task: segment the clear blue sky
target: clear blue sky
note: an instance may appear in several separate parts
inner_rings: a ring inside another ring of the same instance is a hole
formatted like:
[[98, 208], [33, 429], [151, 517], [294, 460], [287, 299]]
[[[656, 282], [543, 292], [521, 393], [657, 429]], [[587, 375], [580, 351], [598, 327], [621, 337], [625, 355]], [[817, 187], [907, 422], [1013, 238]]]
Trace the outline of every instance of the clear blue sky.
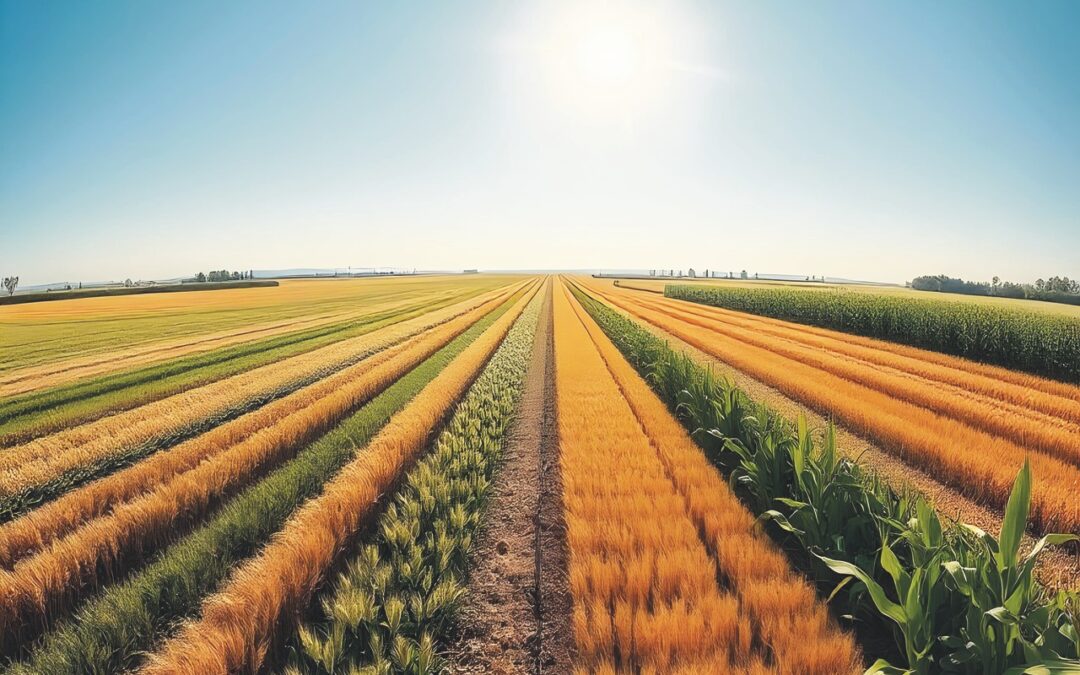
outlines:
[[607, 3], [415, 2], [67, 2], [0, 0], [0, 273], [21, 275], [24, 285], [61, 280], [169, 277], [211, 268], [392, 265], [427, 268], [713, 267], [901, 281], [925, 272], [1026, 281], [1055, 274], [1080, 274], [1080, 2], [742, 2]]

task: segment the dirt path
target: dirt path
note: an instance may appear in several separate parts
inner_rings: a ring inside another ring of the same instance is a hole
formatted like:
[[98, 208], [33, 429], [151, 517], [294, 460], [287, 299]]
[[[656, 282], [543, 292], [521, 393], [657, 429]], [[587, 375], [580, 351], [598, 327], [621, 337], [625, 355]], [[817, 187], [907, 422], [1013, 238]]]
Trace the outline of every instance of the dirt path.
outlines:
[[[996, 534], [1000, 531], [1002, 519], [1000, 512], [957, 493], [930, 476], [910, 466], [865, 438], [838, 424], [837, 429], [837, 447], [845, 456], [858, 459], [860, 463], [874, 470], [896, 489], [906, 486], [925, 495], [942, 516], [956, 519]], [[795, 419], [800, 412], [805, 414], [811, 427], [824, 427], [828, 421], [826, 417], [810, 409], [759, 380], [755, 379], [639, 317], [631, 316], [634, 320], [655, 335], [669, 342], [674, 349], [684, 352], [700, 364], [711, 366], [715, 372], [728, 376], [754, 400], [765, 403], [789, 419]], [[1053, 588], [1080, 588], [1080, 555], [1060, 549], [1051, 549], [1043, 553], [1039, 571], [1040, 580]], [[607, 305], [629, 317], [625, 311], [612, 305]], [[1028, 537], [1025, 545], [1029, 547], [1035, 542]]]
[[449, 649], [449, 672], [507, 674], [511, 673], [570, 672], [572, 640], [570, 620], [572, 606], [565, 572], [567, 565], [554, 404], [554, 371], [551, 320], [551, 288], [548, 284], [525, 388], [509, 435], [502, 466], [496, 476], [493, 495], [486, 514], [486, 525], [475, 544], [467, 595]]

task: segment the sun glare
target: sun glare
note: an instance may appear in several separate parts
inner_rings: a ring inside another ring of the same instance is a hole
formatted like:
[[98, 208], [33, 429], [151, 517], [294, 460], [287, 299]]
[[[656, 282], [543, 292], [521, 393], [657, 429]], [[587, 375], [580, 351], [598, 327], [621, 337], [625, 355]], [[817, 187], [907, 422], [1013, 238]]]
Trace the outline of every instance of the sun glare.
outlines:
[[615, 85], [622, 86], [631, 83], [640, 76], [642, 68], [642, 47], [631, 33], [620, 26], [614, 25], [598, 26], [578, 37], [574, 52], [577, 61], [576, 65], [583, 77], [601, 86]]
[[670, 64], [673, 60], [668, 17], [659, 15], [655, 8], [646, 9], [633, 4], [606, 3], [572, 3], [532, 25], [528, 44], [544, 74], [547, 87], [561, 107], [569, 107], [596, 121], [629, 125], [645, 114], [650, 106], [662, 100], [673, 73]]

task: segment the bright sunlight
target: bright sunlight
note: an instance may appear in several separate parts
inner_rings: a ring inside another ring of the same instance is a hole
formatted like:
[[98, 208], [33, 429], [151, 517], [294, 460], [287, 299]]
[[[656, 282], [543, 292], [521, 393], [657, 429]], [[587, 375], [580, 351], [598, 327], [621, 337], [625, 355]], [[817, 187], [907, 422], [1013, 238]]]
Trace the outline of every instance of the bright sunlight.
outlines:
[[672, 36], [678, 34], [673, 25], [675, 17], [660, 11], [662, 6], [617, 5], [609, 3], [573, 3], [547, 15], [529, 18], [529, 34], [516, 38], [513, 45], [517, 51], [525, 51], [535, 58], [549, 92], [560, 106], [567, 107], [595, 121], [630, 125], [670, 93], [669, 86], [677, 68], [673, 65], [681, 60]]

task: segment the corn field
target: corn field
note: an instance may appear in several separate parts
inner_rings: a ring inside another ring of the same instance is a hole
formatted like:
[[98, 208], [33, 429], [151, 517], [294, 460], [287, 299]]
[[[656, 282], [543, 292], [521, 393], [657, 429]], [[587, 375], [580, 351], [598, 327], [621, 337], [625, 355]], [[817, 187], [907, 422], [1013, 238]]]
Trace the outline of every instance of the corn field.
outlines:
[[1080, 319], [1051, 316], [1009, 308], [1000, 308], [957, 302], [892, 297], [867, 293], [770, 289], [721, 288], [670, 284], [664, 291], [667, 297], [832, 329], [904, 344], [1024, 371], [1072, 383], [1080, 383]]

